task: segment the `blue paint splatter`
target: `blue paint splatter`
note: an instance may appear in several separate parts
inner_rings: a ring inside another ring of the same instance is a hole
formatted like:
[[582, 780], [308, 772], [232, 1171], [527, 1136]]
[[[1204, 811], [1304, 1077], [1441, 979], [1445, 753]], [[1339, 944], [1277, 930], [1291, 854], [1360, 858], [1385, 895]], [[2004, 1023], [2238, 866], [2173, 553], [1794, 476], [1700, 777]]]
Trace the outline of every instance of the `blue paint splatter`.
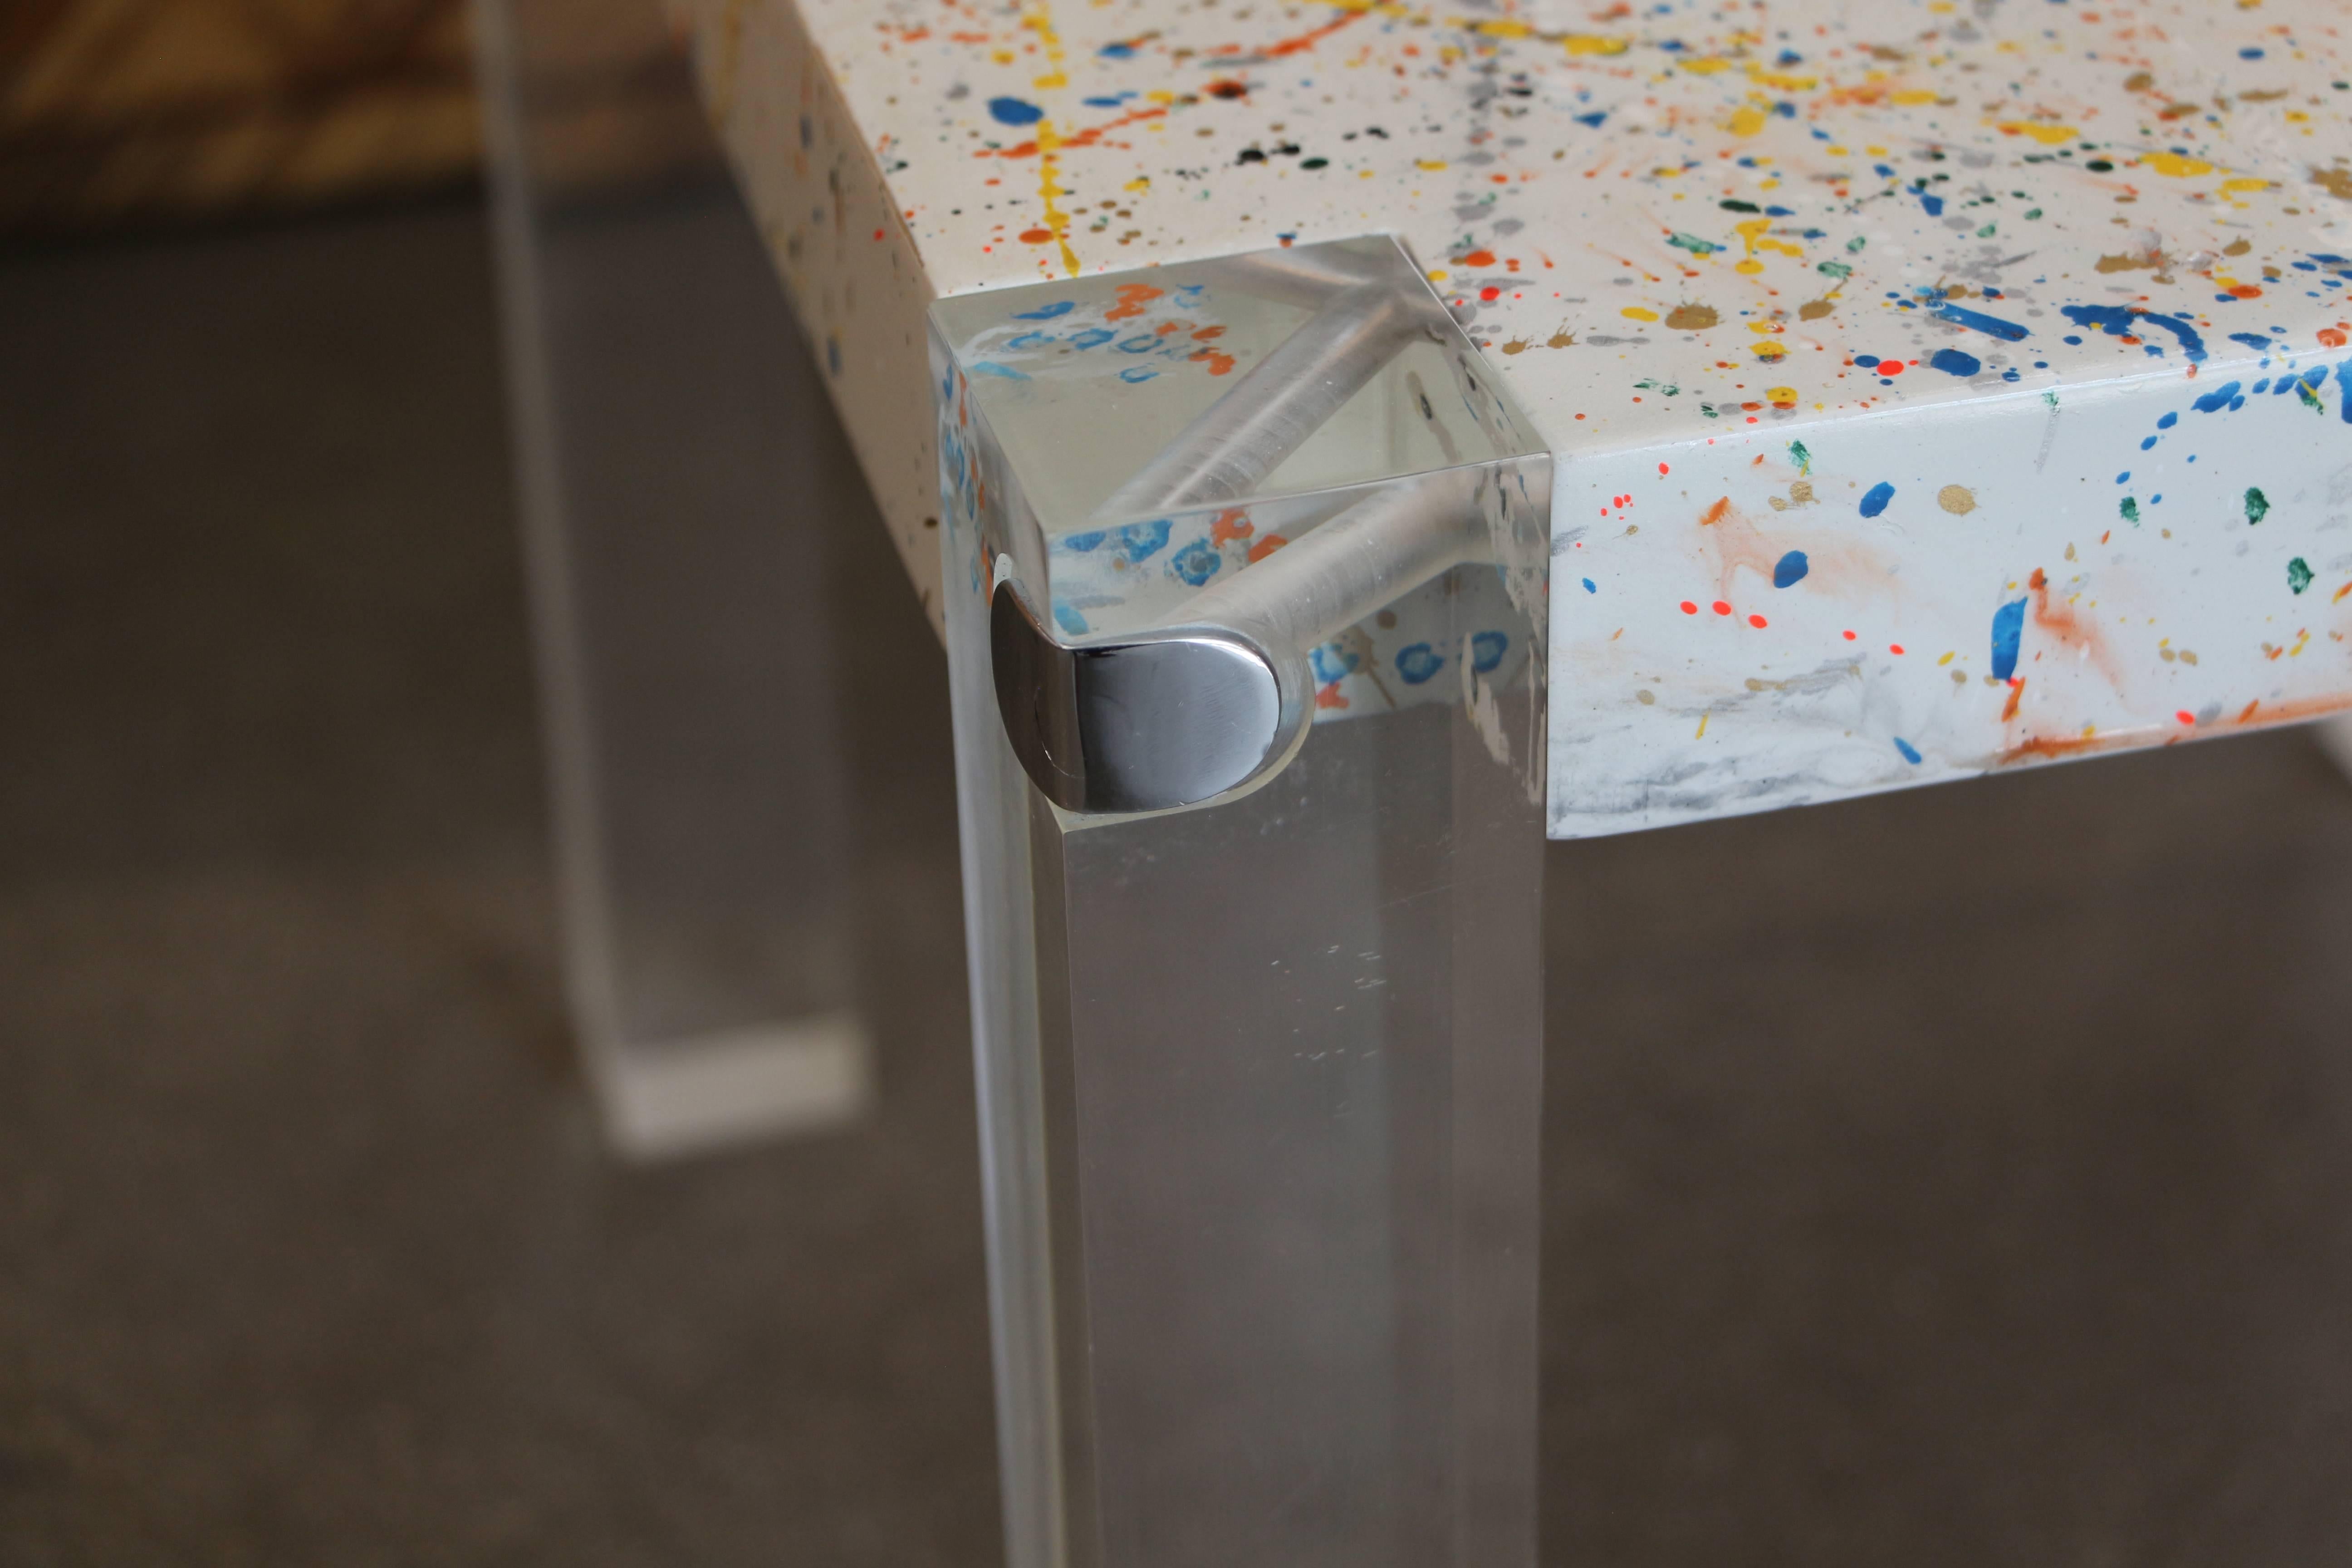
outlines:
[[1601, 127], [1606, 119], [1606, 111], [1598, 111], [1571, 117], [1578, 122], [1597, 129]]
[[1580, 579], [1581, 584], [1589, 594], [1597, 594], [1597, 588], [1592, 580], [1589, 578]]
[[2273, 341], [2270, 337], [2252, 332], [2231, 333], [2229, 340], [2259, 350], [2267, 350], [2271, 345]]
[[2231, 381], [2193, 400], [2191, 407], [2200, 413], [2212, 413], [2231, 406], [2242, 390], [2242, 384], [2235, 381]]
[[2158, 443], [2159, 437], [2153, 435], [2143, 438], [2139, 447], [2144, 451], [2151, 448]]
[[2011, 342], [2021, 341], [2030, 335], [2030, 330], [2021, 325], [1947, 302], [1935, 306], [1931, 313], [1943, 320]]
[[1793, 550], [1787, 552], [1776, 563], [1771, 576], [1775, 588], [1785, 589], [1804, 579], [1809, 572], [1809, 561], [1803, 551]]
[[[2174, 335], [2187, 359], [2197, 363], [2207, 358], [2204, 342], [2193, 325], [2183, 318], [2118, 306], [2095, 305], [2063, 306], [2060, 313], [2082, 327], [2099, 330], [2111, 336], [2137, 336], [2144, 324], [2160, 325]], [[2151, 353], [2162, 353], [2159, 345], [2148, 344]]]
[[1170, 563], [1171, 568], [1181, 580], [1194, 587], [1202, 586], [1222, 568], [1222, 554], [1202, 540], [1195, 540], [1175, 553]]
[[2339, 387], [2339, 414], [2344, 423], [2352, 424], [2352, 360], [2347, 360], [2336, 368], [2335, 376]]
[[1420, 685], [1433, 678], [1443, 667], [1444, 661], [1427, 642], [1411, 645], [1398, 651], [1394, 662], [1400, 676], [1407, 685]]
[[2013, 677], [2020, 655], [2022, 630], [2028, 600], [2021, 598], [1997, 607], [1991, 621], [1991, 672], [1997, 679], [2007, 681]]
[[1122, 352], [1132, 353], [1145, 353], [1159, 344], [1160, 339], [1156, 334], [1145, 333], [1119, 342], [1116, 346]]
[[1023, 100], [1007, 96], [991, 99], [987, 106], [992, 118], [1000, 123], [1014, 128], [1035, 124], [1044, 118], [1044, 110]]
[[1982, 367], [1981, 362], [1977, 356], [1948, 347], [1937, 350], [1927, 363], [1931, 368], [1959, 377], [1969, 377], [1979, 374]]
[[1875, 368], [1881, 362], [1880, 357], [1865, 353], [1854, 355], [1854, 364], [1864, 368]]
[[1132, 44], [1125, 42], [1114, 42], [1102, 47], [1097, 52], [1099, 58], [1113, 59], [1126, 59], [1134, 58], [1136, 51]]
[[1329, 685], [1353, 673], [1360, 665], [1360, 656], [1340, 643], [1325, 643], [1310, 650], [1309, 658], [1318, 685]]
[[1881, 481], [1871, 488], [1862, 498], [1859, 506], [1861, 515], [1866, 518], [1875, 518], [1883, 513], [1895, 493], [1892, 482]]
[[1470, 640], [1473, 671], [1479, 674], [1489, 673], [1498, 667], [1507, 653], [1508, 638], [1498, 631], [1484, 631], [1473, 635]]
[[1015, 313], [1014, 319], [1027, 321], [1045, 321], [1054, 319], [1067, 313], [1076, 308], [1076, 301], [1071, 300], [1062, 300], [1046, 304], [1034, 310]]
[[1087, 330], [1074, 335], [1070, 342], [1074, 349], [1086, 350], [1111, 341], [1116, 335], [1115, 331], [1106, 329], [1096, 328]]
[[1146, 366], [1130, 366], [1118, 372], [1118, 379], [1127, 384], [1138, 384], [1155, 378], [1160, 372]]
[[1057, 601], [1053, 605], [1054, 618], [1064, 632], [1070, 636], [1084, 636], [1089, 634], [1090, 628], [1083, 615], [1076, 608], [1065, 602]]
[[1114, 555], [1133, 565], [1154, 554], [1168, 544], [1172, 524], [1165, 519], [1124, 525], [1116, 529], [1093, 531], [1069, 535], [1061, 542], [1065, 549], [1082, 553], [1090, 552], [1109, 545]]
[[2168, 411], [2158, 419], [2158, 426], [2160, 430], [2173, 428], [2178, 423], [2178, 413]]
[[990, 361], [981, 361], [973, 365], [971, 374], [1017, 381], [1025, 381], [1030, 379], [1024, 372]]
[[1944, 206], [1943, 199], [1931, 194], [1920, 193], [1920, 200], [1927, 216], [1933, 217], [1941, 216]]
[[1909, 763], [1916, 765], [1922, 763], [1921, 753], [1904, 738], [1895, 737], [1894, 744], [1899, 754]]

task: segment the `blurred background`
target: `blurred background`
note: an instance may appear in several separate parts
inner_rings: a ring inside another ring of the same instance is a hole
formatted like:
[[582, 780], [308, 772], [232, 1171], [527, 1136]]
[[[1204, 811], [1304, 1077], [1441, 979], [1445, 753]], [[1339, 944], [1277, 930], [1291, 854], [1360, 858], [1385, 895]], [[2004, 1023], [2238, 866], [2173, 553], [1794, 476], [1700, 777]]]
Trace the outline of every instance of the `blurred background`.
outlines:
[[[846, 771], [842, 973], [877, 1047], [871, 1103], [847, 1126], [687, 1159], [631, 1164], [606, 1152], [567, 1018], [480, 125], [463, 0], [18, 0], [0, 15], [0, 1563], [975, 1563], [998, 1557], [986, 1317], [943, 659], [876, 522], [844, 489], [828, 527], [778, 510], [829, 621]], [[2352, 788], [2302, 731], [1655, 835], [1549, 847], [1543, 1342], [1544, 1559], [1557, 1564], [2294, 1564], [2352, 1559]], [[665, 30], [642, 0], [586, 0], [534, 79], [541, 179], [719, 212], [730, 200]], [[839, 440], [820, 404], [781, 396], [779, 443], [837, 470]]]

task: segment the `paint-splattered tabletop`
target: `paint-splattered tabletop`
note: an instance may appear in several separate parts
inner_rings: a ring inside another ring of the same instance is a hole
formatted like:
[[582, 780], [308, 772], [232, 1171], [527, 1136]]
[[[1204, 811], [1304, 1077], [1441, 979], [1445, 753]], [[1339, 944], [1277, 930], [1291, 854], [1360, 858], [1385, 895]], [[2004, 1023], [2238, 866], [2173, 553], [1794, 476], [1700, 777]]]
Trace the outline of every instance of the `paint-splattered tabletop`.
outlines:
[[900, 475], [884, 416], [919, 374], [919, 306], [929, 296], [1380, 230], [1398, 234], [1495, 363], [1560, 462], [1555, 521], [1553, 830], [1578, 834], [1787, 804], [2324, 707], [2352, 691], [2340, 592], [2352, 579], [2348, 521], [2352, 250], [2352, 19], [2318, 0], [1458, 5], [873, 0], [694, 0], [713, 105], [833, 366], [856, 437], [916, 563], [924, 476]]

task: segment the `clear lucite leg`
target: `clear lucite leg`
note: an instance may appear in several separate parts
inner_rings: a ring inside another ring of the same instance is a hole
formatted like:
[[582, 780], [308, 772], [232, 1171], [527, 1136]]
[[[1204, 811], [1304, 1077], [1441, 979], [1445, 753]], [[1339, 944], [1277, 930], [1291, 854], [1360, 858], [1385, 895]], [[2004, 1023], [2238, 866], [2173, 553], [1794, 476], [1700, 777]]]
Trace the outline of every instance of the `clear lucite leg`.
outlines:
[[[1482, 671], [1479, 652], [1535, 642], [1534, 607], [1502, 595], [1491, 559], [1444, 569], [1324, 645], [1314, 669], [1338, 721], [1313, 724], [1297, 753], [1249, 792], [1158, 815], [1086, 815], [1049, 801], [1008, 739], [1005, 621], [991, 608], [997, 580], [1026, 571], [1033, 601], [1103, 626], [1110, 570], [1076, 588], [1036, 563], [1073, 549], [1090, 570], [1117, 536], [1058, 538], [1033, 500], [1072, 479], [1019, 441], [1024, 417], [1051, 433], [1052, 360], [963, 377], [978, 353], [942, 341], [944, 563], [995, 1324], [1008, 1559], [1013, 1566], [1523, 1568], [1533, 1563], [1543, 816], [1528, 773], [1541, 706], [1541, 659]], [[1272, 506], [1219, 511], [1202, 548], [1228, 550], [1220, 567], [1179, 551], [1191, 523], [1150, 519], [1129, 533], [1133, 595], [1181, 592], [1165, 570], [1255, 583]], [[1092, 315], [1122, 309], [1103, 292], [974, 305], [1056, 325], [1084, 353]], [[1187, 309], [1232, 310], [1213, 273]], [[992, 409], [979, 403], [982, 374], [1012, 389]], [[1419, 640], [1391, 657], [1379, 639], [1403, 626]], [[1211, 382], [1167, 418], [1180, 426], [1220, 384]], [[1311, 516], [1365, 516], [1335, 501], [1297, 513]]]
[[2348, 777], [2352, 779], [2352, 719], [2340, 717], [2321, 721], [2313, 727], [2314, 736], [2324, 751]]
[[998, 1346], [1009, 1555], [1013, 1564], [1526, 1564], [1532, 1554], [1542, 823], [1516, 777], [1496, 764], [1458, 705], [1317, 728], [1299, 757], [1263, 790], [1203, 810], [1083, 826], [1039, 796], [1006, 748], [989, 675], [985, 607], [966, 585], [949, 604]]
[[833, 1121], [862, 1104], [868, 1053], [849, 991], [843, 898], [846, 821], [822, 563], [827, 516], [856, 508], [856, 479], [763, 248], [702, 129], [684, 62], [672, 52], [656, 1], [486, 0], [478, 13], [504, 318], [573, 1016], [611, 1140], [625, 1152], [653, 1156]]

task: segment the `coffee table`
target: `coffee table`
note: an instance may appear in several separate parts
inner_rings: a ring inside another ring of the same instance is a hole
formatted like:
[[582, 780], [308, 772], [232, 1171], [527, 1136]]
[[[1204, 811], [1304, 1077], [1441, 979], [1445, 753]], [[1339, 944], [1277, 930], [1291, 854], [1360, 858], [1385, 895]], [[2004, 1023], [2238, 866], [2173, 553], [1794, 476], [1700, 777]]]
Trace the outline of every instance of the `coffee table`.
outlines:
[[[879, 510], [948, 647], [955, 707], [1009, 1559], [1016, 1563], [1528, 1563], [1532, 1558], [1541, 840], [1658, 827], [2321, 718], [2352, 705], [2351, 67], [2335, 15], [2315, 4], [1547, 5], [692, 2], [676, 10], [707, 108]], [[740, 712], [753, 731], [809, 734], [788, 669]], [[780, 862], [749, 881], [803, 914], [823, 910], [825, 876]], [[556, 6], [515, 0], [516, 34], [565, 35]], [[774, 481], [778, 495], [819, 485], [814, 462]]]

